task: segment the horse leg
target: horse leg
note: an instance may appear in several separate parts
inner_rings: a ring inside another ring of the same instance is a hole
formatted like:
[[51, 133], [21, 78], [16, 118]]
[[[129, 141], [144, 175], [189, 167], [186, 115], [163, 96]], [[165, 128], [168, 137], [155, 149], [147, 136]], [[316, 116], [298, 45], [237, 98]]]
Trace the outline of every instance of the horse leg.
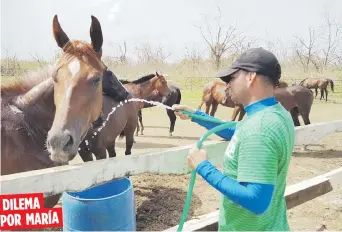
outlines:
[[138, 117], [139, 117], [139, 121], [141, 126], [141, 129], [140, 134], [143, 135], [144, 125], [143, 127], [142, 116], [142, 112], [143, 111], [139, 110]]
[[107, 149], [110, 159], [112, 157], [116, 157], [115, 146], [115, 139], [113, 142], [108, 145], [106, 149]]
[[80, 152], [78, 152], [84, 163], [85, 162], [93, 161], [93, 159], [92, 152], [87, 148], [83, 148], [83, 147], [78, 151]]
[[243, 118], [246, 112], [244, 109], [240, 108], [240, 113], [238, 121], [241, 121]]
[[93, 152], [97, 160], [103, 159], [107, 158], [107, 152], [106, 147], [102, 146], [98, 146], [100, 147], [96, 147]]
[[216, 101], [213, 101], [212, 104], [212, 108], [210, 114], [210, 116], [215, 116], [216, 110], [217, 112], [218, 104]]
[[235, 120], [239, 112], [239, 109], [241, 109], [237, 106], [235, 106], [234, 109], [232, 116], [232, 121], [236, 121]]
[[320, 90], [321, 94], [320, 100], [322, 100], [322, 97], [324, 101], [324, 94], [322, 89]]
[[298, 108], [296, 107], [292, 109], [291, 108], [290, 112], [295, 126], [300, 126], [300, 124], [298, 116], [299, 112], [298, 113]]
[[328, 92], [327, 89], [325, 89], [326, 97], [326, 103], [327, 101]]
[[138, 133], [140, 130], [139, 122], [137, 122], [136, 131], [136, 136], [138, 136]]
[[176, 120], [176, 117], [173, 111], [169, 110], [166, 110], [169, 118], [170, 120], [170, 125], [169, 136], [172, 136], [173, 131], [174, 133], [174, 128]]
[[315, 94], [316, 92], [315, 99], [316, 99], [318, 92], [316, 87], [315, 90]]
[[208, 114], [209, 114], [209, 110], [210, 110], [211, 103], [206, 102], [206, 109], [205, 113]]
[[[128, 121], [125, 128], [124, 127], [124, 131], [126, 138], [126, 146], [125, 155], [131, 155], [131, 151], [134, 141], [134, 136], [135, 126], [133, 125], [136, 125], [135, 122], [131, 123], [133, 122]], [[136, 120], [132, 120], [134, 121]]]

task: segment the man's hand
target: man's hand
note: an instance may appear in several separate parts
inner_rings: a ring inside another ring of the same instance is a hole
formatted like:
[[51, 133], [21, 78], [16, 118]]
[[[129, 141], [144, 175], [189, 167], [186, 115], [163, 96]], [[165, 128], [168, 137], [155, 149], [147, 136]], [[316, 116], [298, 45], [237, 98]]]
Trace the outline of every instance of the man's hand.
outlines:
[[189, 151], [187, 159], [189, 167], [193, 169], [194, 170], [196, 170], [197, 167], [202, 161], [207, 160], [207, 153], [204, 149], [200, 149], [200, 151], [196, 146], [192, 148]]
[[174, 104], [172, 107], [172, 108], [175, 112], [175, 115], [179, 116], [181, 119], [186, 120], [190, 119], [190, 117], [189, 116], [184, 114], [178, 111], [181, 110], [187, 111], [194, 114], [195, 110], [189, 107], [184, 105], [180, 105]]

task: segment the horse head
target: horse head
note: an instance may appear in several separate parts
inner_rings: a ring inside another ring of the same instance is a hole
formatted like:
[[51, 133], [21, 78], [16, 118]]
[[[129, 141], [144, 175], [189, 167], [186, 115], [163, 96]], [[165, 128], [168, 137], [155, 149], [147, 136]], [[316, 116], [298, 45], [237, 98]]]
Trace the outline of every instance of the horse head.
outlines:
[[159, 91], [163, 96], [168, 95], [170, 92], [170, 90], [168, 86], [166, 78], [162, 75], [157, 72], [156, 71], [156, 75], [157, 79], [156, 79], [153, 84], [155, 89]]
[[54, 120], [51, 128], [48, 133], [47, 142], [47, 148], [51, 155], [51, 159], [55, 162], [64, 164], [75, 157], [78, 151], [79, 145], [85, 136], [92, 123], [96, 121], [101, 114], [103, 97], [102, 92], [102, 78], [106, 69], [101, 60], [103, 39], [101, 26], [97, 18], [91, 16], [92, 20], [90, 30], [91, 44], [77, 40], [70, 40], [61, 27], [56, 14], [53, 19], [53, 35], [57, 44], [63, 51], [61, 58], [57, 61], [55, 70], [52, 76], [54, 87], [54, 101], [56, 110]]

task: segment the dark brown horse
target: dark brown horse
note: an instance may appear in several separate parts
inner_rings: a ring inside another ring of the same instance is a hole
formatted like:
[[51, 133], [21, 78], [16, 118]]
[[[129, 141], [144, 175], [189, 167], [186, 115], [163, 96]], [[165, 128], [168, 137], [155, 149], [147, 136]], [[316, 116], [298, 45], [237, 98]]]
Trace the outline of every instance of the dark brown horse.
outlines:
[[[51, 160], [45, 146], [46, 139], [54, 119], [55, 115], [54, 92], [54, 80], [50, 77], [56, 75], [56, 65], [50, 65], [22, 77], [18, 77], [6, 82], [2, 81], [1, 86], [1, 175], [7, 175], [16, 173], [42, 169], [56, 166], [57, 164]], [[105, 71], [102, 82], [107, 85], [103, 88], [106, 94], [115, 99], [124, 99], [126, 93], [121, 93], [119, 89], [114, 85], [116, 81], [111, 72]], [[57, 204], [60, 194], [45, 199], [45, 207], [52, 207]], [[99, 31], [98, 28], [99, 23], [95, 17], [92, 17], [91, 35], [94, 31]], [[53, 21], [54, 31], [61, 31], [56, 15]], [[78, 53], [86, 58], [88, 53]], [[93, 44], [95, 43], [93, 35], [92, 37]], [[113, 96], [113, 88], [116, 92]], [[58, 71], [63, 73], [63, 70]], [[131, 124], [136, 126], [136, 123]]]
[[[165, 105], [172, 107], [173, 104], [180, 104], [181, 100], [181, 92], [179, 88], [177, 86], [168, 84], [170, 85], [168, 85], [170, 92], [167, 96], [162, 94], [157, 90], [153, 91], [152, 94], [147, 97], [146, 100], [159, 102]], [[168, 109], [166, 109], [166, 111], [170, 121], [169, 134], [170, 137], [174, 131], [175, 124], [176, 120], [176, 116], [172, 110]], [[141, 135], [143, 135], [144, 125], [143, 127], [142, 118], [142, 110], [139, 110], [138, 114], [139, 118], [139, 121], [141, 125]], [[143, 108], [148, 108], [153, 107], [156, 105], [148, 104], [150, 103], [145, 103]]]
[[[302, 86], [296, 85], [290, 87], [280, 88], [275, 88], [274, 95], [276, 99], [286, 110], [290, 112], [295, 126], [300, 126], [300, 123], [298, 117], [300, 114], [302, 117], [305, 125], [310, 124], [309, 116], [313, 102], [313, 93], [308, 89]], [[233, 114], [233, 118], [236, 118], [237, 114], [240, 113], [239, 122], [246, 113], [242, 106], [235, 106]]]
[[[160, 75], [157, 71], [156, 74], [150, 74], [146, 76], [140, 78], [131, 82], [126, 80], [120, 80], [132, 95], [135, 98], [144, 99], [146, 100], [154, 91], [158, 91], [161, 95], [165, 96], [169, 94], [170, 90], [168, 86], [166, 78], [162, 75]], [[137, 112], [141, 110], [144, 106], [144, 102], [138, 102], [136, 103], [135, 103], [137, 108]], [[136, 136], [138, 136], [138, 133], [140, 129], [138, 122], [137, 125]], [[142, 129], [143, 128], [142, 121], [140, 121], [141, 125]], [[124, 132], [120, 135], [123, 136]]]
[[[334, 84], [333, 80], [326, 78], [305, 78], [305, 79], [301, 81], [299, 85], [303, 86], [309, 89], [315, 89], [315, 94], [316, 92], [315, 98], [316, 98], [318, 93], [317, 89], [320, 89], [321, 95], [320, 100], [324, 99], [327, 101], [328, 92], [327, 89], [328, 84], [330, 83], [331, 87], [331, 89], [334, 93]], [[324, 91], [325, 93], [325, 98], [324, 95]]]
[[[206, 109], [205, 111], [208, 115], [211, 106], [211, 111], [209, 115], [214, 116], [217, 110], [217, 108], [219, 104], [226, 107], [235, 108], [237, 104], [241, 107], [242, 106], [236, 103], [237, 102], [232, 101], [230, 97], [227, 93], [228, 87], [227, 89], [227, 84], [223, 82], [215, 80], [209, 83], [205, 86], [203, 90], [202, 101], [198, 108], [200, 110], [204, 103], [206, 105]], [[288, 84], [284, 81], [280, 81], [277, 87], [278, 88], [284, 88], [288, 86]], [[233, 114], [232, 120], [235, 121], [237, 114], [235, 114], [237, 113]], [[243, 117], [240, 113], [239, 122]]]

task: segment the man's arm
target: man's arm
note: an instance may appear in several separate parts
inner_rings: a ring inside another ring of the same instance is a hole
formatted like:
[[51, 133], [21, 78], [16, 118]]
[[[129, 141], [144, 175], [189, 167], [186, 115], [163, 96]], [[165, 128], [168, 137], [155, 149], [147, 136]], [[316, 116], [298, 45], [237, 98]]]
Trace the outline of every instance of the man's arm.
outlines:
[[242, 141], [239, 149], [238, 170], [238, 174], [237, 181], [223, 174], [213, 165], [207, 160], [200, 163], [196, 169], [197, 173], [203, 177], [208, 183], [214, 187], [224, 195], [235, 203], [256, 214], [261, 214], [265, 212], [271, 202], [277, 178], [277, 155], [275, 147], [271, 140], [264, 135], [254, 135]]
[[[191, 121], [196, 123], [204, 127], [209, 130], [215, 127], [220, 125], [219, 123], [209, 122], [207, 121], [194, 118], [192, 118]], [[217, 135], [224, 139], [229, 140], [230, 140], [233, 135], [235, 131], [235, 127], [231, 128], [228, 128], [215, 133]], [[210, 118], [215, 118], [199, 110], [196, 110], [194, 114]], [[236, 126], [236, 123], [235, 124]]]
[[240, 183], [233, 179], [225, 175], [218, 170], [211, 162], [207, 160], [200, 163], [196, 169], [197, 173], [211, 185], [225, 196], [231, 200], [236, 204], [240, 205], [246, 209], [258, 215], [264, 213], [267, 209], [271, 201], [274, 189], [274, 184], [262, 184], [246, 182], [244, 183]]

